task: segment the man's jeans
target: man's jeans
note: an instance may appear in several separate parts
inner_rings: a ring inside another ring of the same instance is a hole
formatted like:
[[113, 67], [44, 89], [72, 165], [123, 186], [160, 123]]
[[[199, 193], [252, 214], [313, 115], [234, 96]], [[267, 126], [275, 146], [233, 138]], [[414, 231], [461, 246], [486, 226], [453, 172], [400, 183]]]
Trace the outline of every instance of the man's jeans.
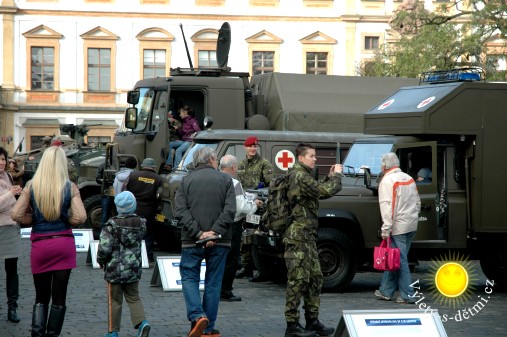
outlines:
[[401, 298], [407, 301], [414, 301], [413, 294], [414, 296], [414, 289], [409, 286], [412, 282], [407, 258], [413, 238], [416, 234], [416, 231], [398, 235], [391, 235], [390, 247], [400, 249], [400, 269], [392, 272], [384, 272], [381, 283], [380, 291], [384, 296], [393, 297], [396, 290], [399, 290]]
[[[183, 248], [181, 253], [180, 270], [182, 284], [182, 288], [187, 310], [187, 317], [191, 322], [202, 316], [206, 316], [210, 323], [205, 331], [210, 331], [214, 329], [220, 298], [221, 285], [226, 259], [229, 249], [228, 247], [218, 246], [210, 248], [194, 247], [196, 248]], [[201, 264], [202, 260], [206, 261], [205, 287], [202, 302], [199, 287]]]
[[[192, 142], [179, 140], [173, 140], [175, 141], [170, 141], [169, 145], [170, 149], [168, 157], [165, 163], [174, 167], [174, 168], [178, 166], [186, 150], [190, 147], [191, 143]], [[175, 153], [174, 164], [173, 166], [172, 153], [172, 149], [176, 149]]]

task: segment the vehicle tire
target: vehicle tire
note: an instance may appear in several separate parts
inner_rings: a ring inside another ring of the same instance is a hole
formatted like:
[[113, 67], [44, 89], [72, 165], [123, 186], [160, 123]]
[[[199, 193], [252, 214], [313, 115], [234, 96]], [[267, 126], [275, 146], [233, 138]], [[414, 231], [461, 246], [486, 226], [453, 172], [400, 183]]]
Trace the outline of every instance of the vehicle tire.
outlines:
[[258, 272], [262, 275], [267, 275], [272, 282], [279, 284], [283, 284], [287, 282], [287, 271], [284, 259], [265, 254], [262, 253], [257, 245], [253, 244], [252, 247], [252, 254], [254, 262]]
[[353, 279], [356, 271], [357, 263], [354, 243], [343, 233], [336, 229], [322, 228], [319, 231], [319, 237], [317, 241], [317, 247], [321, 268], [324, 278], [323, 290], [327, 291], [340, 292], [344, 291]]
[[87, 221], [80, 227], [85, 228], [91, 228], [93, 231], [93, 236], [96, 241], [99, 237], [101, 228], [102, 206], [101, 195], [93, 195], [83, 201], [87, 216]]
[[504, 291], [507, 289], [507, 256], [505, 247], [499, 242], [495, 243], [491, 242], [486, 245], [482, 245], [480, 252], [480, 262], [481, 268], [486, 277], [491, 281], [494, 281], [496, 287]]

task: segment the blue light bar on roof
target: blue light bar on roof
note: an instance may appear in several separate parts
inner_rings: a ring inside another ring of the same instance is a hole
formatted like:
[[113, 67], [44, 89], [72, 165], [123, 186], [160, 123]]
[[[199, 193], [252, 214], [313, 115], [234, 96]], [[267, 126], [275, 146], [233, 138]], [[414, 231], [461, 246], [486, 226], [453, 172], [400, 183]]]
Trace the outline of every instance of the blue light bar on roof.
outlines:
[[485, 80], [485, 74], [482, 68], [478, 67], [465, 67], [463, 68], [459, 68], [447, 70], [433, 71], [424, 72], [420, 77], [420, 83], [434, 84], [439, 83], [474, 81], [478, 81]]

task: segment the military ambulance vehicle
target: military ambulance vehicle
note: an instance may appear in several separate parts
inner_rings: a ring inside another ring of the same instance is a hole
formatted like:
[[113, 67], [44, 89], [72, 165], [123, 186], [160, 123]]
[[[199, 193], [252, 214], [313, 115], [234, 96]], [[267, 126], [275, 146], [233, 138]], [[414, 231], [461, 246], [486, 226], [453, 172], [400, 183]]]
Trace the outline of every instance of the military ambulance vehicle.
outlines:
[[337, 158], [344, 157], [355, 139], [365, 135], [353, 133], [306, 132], [284, 131], [239, 130], [211, 130], [199, 132], [195, 137], [191, 146], [177, 169], [165, 177], [167, 185], [161, 198], [162, 204], [161, 213], [158, 218], [164, 222], [159, 228], [160, 233], [155, 237], [171, 237], [179, 241], [180, 233], [180, 227], [178, 223], [173, 217], [175, 193], [182, 179], [189, 171], [193, 169], [192, 158], [194, 152], [203, 147], [210, 147], [216, 151], [218, 159], [227, 154], [234, 155], [240, 161], [246, 157], [244, 146], [245, 139], [251, 136], [257, 137], [259, 141], [258, 153], [273, 164], [274, 175], [284, 174], [296, 162], [295, 149], [298, 143], [305, 142], [310, 143], [316, 147], [316, 153], [318, 158], [315, 176], [322, 178], [328, 173], [331, 166], [336, 163]]
[[[379, 232], [382, 223], [378, 205], [377, 180], [381, 172], [380, 156], [387, 152], [396, 152], [400, 160], [400, 168], [415, 179], [419, 169], [424, 168], [431, 171], [431, 180], [417, 186], [422, 202], [417, 234], [413, 242], [409, 260], [438, 258], [460, 253], [465, 258], [479, 258], [484, 274], [498, 285], [507, 284], [507, 223], [505, 216], [504, 194], [507, 190], [507, 181], [501, 174], [507, 162], [503, 154], [507, 146], [505, 127], [507, 123], [507, 83], [485, 83], [479, 68], [470, 68], [423, 74], [421, 86], [403, 87], [383, 100], [365, 114], [365, 134], [390, 135], [355, 140], [344, 162], [343, 189], [333, 198], [320, 201], [318, 250], [324, 276], [324, 288], [328, 290], [344, 290], [350, 282], [359, 266], [372, 263], [372, 248], [380, 243]], [[267, 233], [257, 235], [254, 246], [262, 257], [261, 265], [270, 268], [270, 261], [282, 258], [280, 240]], [[270, 272], [284, 274], [283, 268], [271, 268]]]

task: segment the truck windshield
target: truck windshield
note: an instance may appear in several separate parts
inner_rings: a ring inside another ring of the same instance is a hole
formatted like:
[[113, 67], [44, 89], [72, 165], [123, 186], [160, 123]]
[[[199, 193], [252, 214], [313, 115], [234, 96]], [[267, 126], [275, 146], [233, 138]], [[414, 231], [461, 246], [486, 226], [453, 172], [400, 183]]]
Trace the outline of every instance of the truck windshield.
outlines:
[[213, 149], [214, 151], [217, 147], [219, 143], [194, 143], [186, 152], [181, 164], [180, 163], [182, 169], [188, 167], [188, 165], [192, 163], [193, 161], [193, 155], [197, 150], [202, 148], [205, 147], [209, 147]]
[[146, 126], [151, 109], [153, 104], [154, 92], [151, 88], [137, 88], [140, 92], [140, 98], [136, 108], [138, 108], [137, 125], [135, 131], [139, 132], [144, 130]]
[[355, 143], [351, 148], [344, 162], [344, 174], [351, 174], [364, 173], [360, 168], [366, 167], [370, 168], [372, 175], [378, 175], [381, 171], [381, 162], [380, 158], [382, 154], [392, 151], [393, 144], [369, 143], [370, 144]]

